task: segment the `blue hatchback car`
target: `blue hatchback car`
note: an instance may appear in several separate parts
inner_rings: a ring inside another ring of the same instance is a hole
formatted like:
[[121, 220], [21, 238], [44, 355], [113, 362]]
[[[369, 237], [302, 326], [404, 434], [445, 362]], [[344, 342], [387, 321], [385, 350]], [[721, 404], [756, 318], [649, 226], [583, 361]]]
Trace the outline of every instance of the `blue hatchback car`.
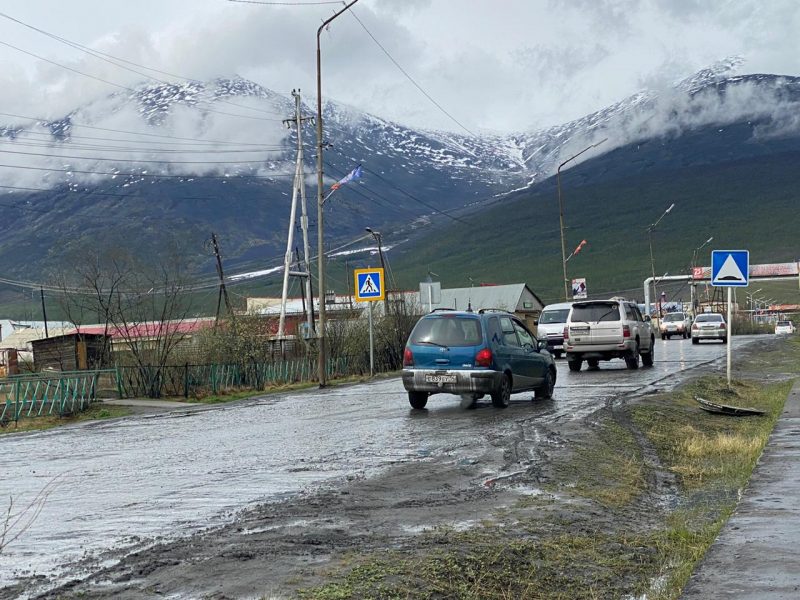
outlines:
[[521, 321], [506, 311], [482, 310], [477, 313], [449, 310], [437, 311], [422, 317], [411, 333], [404, 351], [402, 378], [411, 406], [416, 409], [424, 409], [430, 396], [439, 393], [459, 394], [464, 408], [472, 408], [478, 400], [489, 394], [495, 407], [507, 408], [512, 393], [534, 390], [536, 398], [551, 398], [555, 384], [557, 372], [553, 357], [546, 351], [546, 340], [540, 343]]

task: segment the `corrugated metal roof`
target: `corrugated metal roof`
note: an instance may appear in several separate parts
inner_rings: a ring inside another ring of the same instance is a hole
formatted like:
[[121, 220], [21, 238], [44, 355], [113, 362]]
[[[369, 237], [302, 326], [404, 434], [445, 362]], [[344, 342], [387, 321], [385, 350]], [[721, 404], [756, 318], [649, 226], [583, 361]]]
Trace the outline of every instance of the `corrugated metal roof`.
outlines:
[[[441, 300], [439, 304], [434, 303], [433, 308], [448, 307], [460, 310], [465, 310], [470, 306], [475, 310], [494, 308], [507, 310], [511, 312], [529, 310], [541, 310], [543, 306], [541, 301], [524, 283], [504, 285], [441, 289]], [[529, 301], [529, 297], [535, 305], [530, 307], [525, 307], [523, 303]], [[421, 304], [425, 309], [429, 305], [423, 297]]]
[[[19, 329], [6, 338], [0, 343], [0, 347], [5, 348], [14, 348], [20, 351], [30, 351], [32, 341], [46, 338], [44, 329], [30, 328]], [[68, 327], [48, 327], [48, 332], [50, 337], [60, 336], [72, 330], [72, 326]]]

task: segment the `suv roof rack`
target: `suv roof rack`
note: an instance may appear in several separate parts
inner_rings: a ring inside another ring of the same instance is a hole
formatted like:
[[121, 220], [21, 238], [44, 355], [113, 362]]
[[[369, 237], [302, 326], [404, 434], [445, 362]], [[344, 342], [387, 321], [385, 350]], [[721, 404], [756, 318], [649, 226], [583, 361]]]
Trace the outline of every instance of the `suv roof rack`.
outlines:
[[511, 314], [510, 311], [504, 309], [494, 308], [481, 308], [483, 309], [479, 309], [478, 313], [481, 314], [492, 312], [504, 313]]
[[455, 308], [439, 307], [441, 308], [436, 308], [431, 310], [429, 314], [431, 313], [443, 311], [456, 311], [456, 309]]

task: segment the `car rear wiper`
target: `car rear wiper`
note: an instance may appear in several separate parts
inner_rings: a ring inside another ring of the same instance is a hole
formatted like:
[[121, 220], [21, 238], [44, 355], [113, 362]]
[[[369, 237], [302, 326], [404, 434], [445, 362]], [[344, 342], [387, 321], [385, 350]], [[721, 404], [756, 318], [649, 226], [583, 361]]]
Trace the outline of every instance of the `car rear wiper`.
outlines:
[[427, 344], [434, 345], [440, 347], [447, 348], [448, 346], [446, 345], [431, 341], [418, 341], [413, 343], [422, 344]]

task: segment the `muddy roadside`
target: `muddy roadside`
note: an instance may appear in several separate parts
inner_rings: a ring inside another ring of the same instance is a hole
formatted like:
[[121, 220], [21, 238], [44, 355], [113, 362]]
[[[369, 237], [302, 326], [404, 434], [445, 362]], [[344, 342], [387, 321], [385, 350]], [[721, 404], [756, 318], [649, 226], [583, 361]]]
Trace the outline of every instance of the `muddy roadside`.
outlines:
[[[474, 441], [471, 450], [399, 464], [375, 478], [342, 480], [339, 485], [244, 511], [232, 524], [178, 540], [149, 541], [87, 560], [82, 566], [91, 575], [40, 596], [54, 598], [140, 598], [161, 595], [197, 598], [305, 597], [310, 598], [617, 598], [647, 593], [649, 598], [673, 598], [733, 507], [777, 415], [800, 360], [800, 345], [793, 341], [777, 343], [757, 341], [737, 358], [738, 376], [749, 381], [738, 385], [728, 399], [765, 408], [769, 417], [757, 420], [731, 420], [701, 413], [693, 396], [716, 397], [720, 380], [710, 375], [671, 393], [611, 398], [605, 407], [584, 419], [544, 426], [533, 418], [520, 418], [488, 439]], [[27, 589], [25, 585], [0, 592], [0, 598], [11, 598]]]

